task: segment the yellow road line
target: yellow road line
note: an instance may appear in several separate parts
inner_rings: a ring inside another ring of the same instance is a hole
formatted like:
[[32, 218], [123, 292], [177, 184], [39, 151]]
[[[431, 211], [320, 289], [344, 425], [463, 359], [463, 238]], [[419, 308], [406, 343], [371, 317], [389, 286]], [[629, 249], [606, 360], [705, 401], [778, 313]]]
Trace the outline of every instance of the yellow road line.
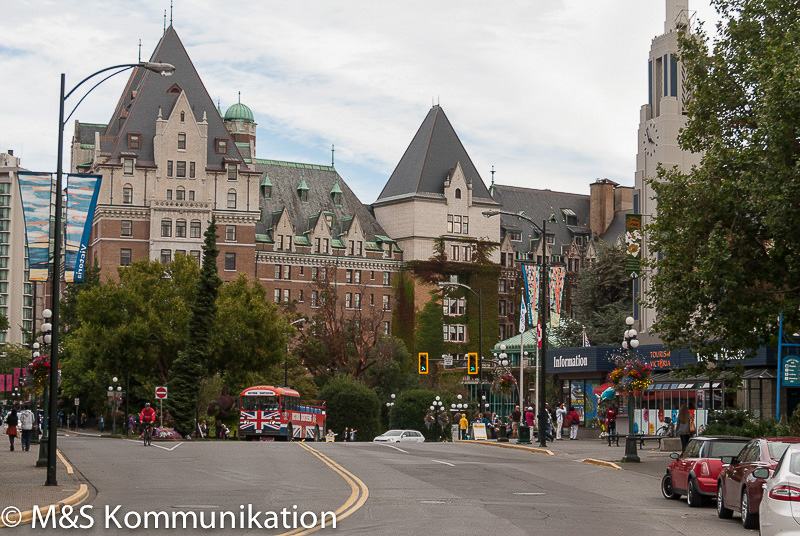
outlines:
[[[367, 486], [357, 477], [336, 462], [305, 443], [299, 442], [298, 445], [316, 457], [338, 474], [347, 482], [351, 489], [351, 493], [346, 502], [334, 511], [337, 523], [341, 520], [346, 518], [362, 507], [369, 497], [369, 491]], [[322, 528], [320, 519], [319, 525], [309, 528], [297, 528], [281, 534], [280, 536], [303, 536], [317, 531]]]
[[68, 474], [73, 474], [74, 470], [62, 454], [60, 450], [56, 450], [57, 455], [60, 460], [64, 465]]
[[[80, 484], [79, 490], [72, 495], [60, 502], [50, 505], [44, 507], [40, 507], [40, 511], [46, 512], [51, 506], [55, 507], [55, 514], [59, 514], [63, 506], [75, 506], [79, 504], [88, 497], [88, 486], [85, 484]], [[30, 523], [32, 521], [34, 513], [33, 509], [19, 513], [19, 517], [20, 519], [18, 524], [14, 526]], [[0, 528], [8, 528], [8, 526], [0, 519]]]

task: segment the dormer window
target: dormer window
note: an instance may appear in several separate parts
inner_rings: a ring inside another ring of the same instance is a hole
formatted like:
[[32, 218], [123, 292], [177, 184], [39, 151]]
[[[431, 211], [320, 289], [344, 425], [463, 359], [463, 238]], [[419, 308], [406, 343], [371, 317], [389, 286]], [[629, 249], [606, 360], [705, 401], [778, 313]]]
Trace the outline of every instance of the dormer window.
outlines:
[[307, 190], [301, 190], [300, 193], [300, 200], [303, 202], [308, 202], [309, 199]]
[[455, 198], [457, 199], [461, 199], [461, 192], [460, 188], [456, 188], [455, 193]]
[[[178, 142], [177, 140], [178, 146], [178, 150], [185, 150], [186, 148], [186, 133], [178, 133]], [[182, 123], [183, 121], [183, 116], [181, 119]]]
[[272, 187], [273, 186], [262, 186], [261, 189], [262, 193], [262, 197], [266, 199], [271, 199]]
[[125, 175], [133, 175], [134, 171], [134, 160], [131, 158], [127, 158], [123, 159], [123, 171]]
[[141, 147], [141, 135], [137, 133], [129, 133], [128, 136], [128, 148], [132, 150], [139, 150]]
[[236, 181], [238, 178], [238, 168], [236, 164], [232, 164], [228, 166], [228, 180], [231, 181]]
[[521, 231], [509, 231], [509, 237], [511, 241], [521, 241]]
[[216, 154], [228, 154], [228, 145], [226, 139], [215, 139], [215, 150]]
[[333, 195], [333, 199], [334, 205], [341, 206], [342, 204], [342, 194], [340, 193], [334, 193]]
[[562, 208], [562, 212], [564, 216], [566, 225], [573, 226], [578, 226], [578, 219], [576, 214], [573, 210], [566, 208]]

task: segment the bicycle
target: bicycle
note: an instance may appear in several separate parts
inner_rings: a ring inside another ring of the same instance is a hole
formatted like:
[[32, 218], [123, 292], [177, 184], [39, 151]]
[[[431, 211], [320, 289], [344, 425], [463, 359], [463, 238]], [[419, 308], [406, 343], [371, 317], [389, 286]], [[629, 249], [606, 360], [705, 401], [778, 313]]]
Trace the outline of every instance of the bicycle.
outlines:
[[675, 437], [675, 426], [670, 417], [664, 417], [664, 424], [656, 430], [655, 435], [672, 438]]
[[152, 438], [151, 437], [151, 429], [152, 425], [147, 423], [144, 423], [144, 428], [142, 437], [144, 446], [150, 446]]

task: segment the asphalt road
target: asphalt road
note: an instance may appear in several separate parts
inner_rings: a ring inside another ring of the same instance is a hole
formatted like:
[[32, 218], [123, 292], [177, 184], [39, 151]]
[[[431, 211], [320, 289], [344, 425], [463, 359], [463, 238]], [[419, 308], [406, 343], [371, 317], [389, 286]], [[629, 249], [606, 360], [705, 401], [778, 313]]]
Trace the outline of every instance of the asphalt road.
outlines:
[[[137, 442], [87, 437], [59, 439], [61, 449], [94, 489], [84, 505], [92, 507], [93, 528], [78, 533], [103, 534], [126, 531], [124, 515], [132, 511], [131, 525], [147, 511], [186, 512], [217, 516], [216, 534], [287, 533], [286, 529], [275, 530], [219, 528], [219, 512], [246, 513], [251, 504], [254, 511], [289, 511], [339, 511], [338, 528], [321, 530], [319, 534], [448, 535], [496, 534], [507, 536], [537, 534], [550, 536], [586, 533], [599, 536], [679, 534], [711, 536], [748, 533], [735, 520], [717, 520], [713, 505], [691, 510], [684, 501], [666, 501], [660, 495], [658, 478], [640, 473], [613, 470], [553, 456], [475, 445], [453, 443], [388, 445], [368, 443], [316, 443], [306, 444], [230, 442], [172, 443], [146, 448]], [[124, 528], [106, 530], [105, 507], [121, 506], [114, 517]], [[148, 533], [168, 534], [176, 531], [161, 528]], [[310, 533], [301, 529], [289, 534], [298, 535]], [[78, 518], [78, 523], [88, 524], [87, 518]]]

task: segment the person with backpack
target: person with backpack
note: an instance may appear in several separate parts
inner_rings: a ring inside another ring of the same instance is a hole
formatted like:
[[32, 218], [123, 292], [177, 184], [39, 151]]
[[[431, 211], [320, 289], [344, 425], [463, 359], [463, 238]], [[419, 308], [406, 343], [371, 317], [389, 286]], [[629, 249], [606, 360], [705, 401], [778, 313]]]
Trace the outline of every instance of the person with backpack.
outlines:
[[617, 414], [615, 405], [612, 405], [605, 414], [605, 418], [606, 430], [609, 437], [613, 441], [616, 435], [616, 418]]
[[580, 422], [580, 414], [576, 411], [574, 406], [571, 406], [570, 411], [568, 415], [568, 421], [570, 425], [570, 440], [577, 440], [578, 430]]

